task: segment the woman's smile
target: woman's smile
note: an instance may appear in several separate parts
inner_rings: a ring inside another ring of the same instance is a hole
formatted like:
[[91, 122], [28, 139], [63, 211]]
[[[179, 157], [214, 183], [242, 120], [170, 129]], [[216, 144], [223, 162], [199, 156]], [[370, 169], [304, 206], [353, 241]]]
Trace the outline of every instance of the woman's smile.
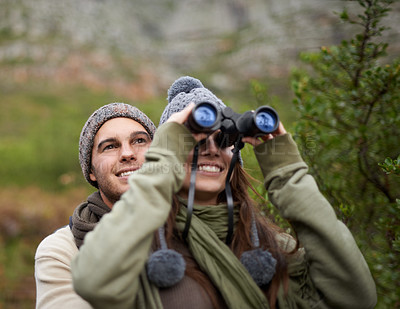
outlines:
[[224, 169], [222, 166], [216, 163], [208, 162], [204, 163], [202, 163], [198, 164], [198, 171], [201, 172], [205, 173], [216, 174], [221, 173]]

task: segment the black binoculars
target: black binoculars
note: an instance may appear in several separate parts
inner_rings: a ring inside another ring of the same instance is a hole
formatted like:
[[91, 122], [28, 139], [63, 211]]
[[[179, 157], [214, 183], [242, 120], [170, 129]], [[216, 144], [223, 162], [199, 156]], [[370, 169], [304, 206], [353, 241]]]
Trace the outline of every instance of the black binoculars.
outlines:
[[226, 107], [219, 111], [214, 104], [207, 102], [201, 102], [194, 107], [186, 123], [187, 127], [194, 133], [211, 133], [217, 130], [221, 130], [216, 140], [220, 147], [227, 147], [232, 145], [239, 141], [242, 137], [254, 137], [261, 134], [263, 135], [275, 132], [279, 125], [279, 118], [277, 112], [272, 108], [268, 106], [262, 106], [254, 111], [247, 111], [242, 114], [235, 113], [230, 107]]

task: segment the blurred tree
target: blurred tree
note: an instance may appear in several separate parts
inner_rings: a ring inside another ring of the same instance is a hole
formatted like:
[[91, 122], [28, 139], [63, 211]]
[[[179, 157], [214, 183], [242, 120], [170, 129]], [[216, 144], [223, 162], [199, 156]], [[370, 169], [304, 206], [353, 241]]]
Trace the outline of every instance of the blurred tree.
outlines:
[[300, 146], [303, 157], [309, 163], [310, 171], [316, 178], [321, 190], [333, 205], [338, 215], [352, 230], [370, 266], [377, 284], [379, 299], [378, 308], [400, 308], [400, 260], [399, 241], [400, 207], [396, 199], [400, 197], [399, 191], [400, 177], [389, 175], [382, 170], [380, 166], [390, 173], [400, 161], [388, 159], [383, 163], [379, 164], [384, 157], [397, 157], [399, 153], [400, 119], [400, 59], [396, 59], [390, 63], [384, 63], [388, 44], [380, 41], [382, 32], [388, 28], [382, 26], [382, 20], [388, 13], [393, 0], [357, 0], [362, 12], [355, 16], [345, 10], [339, 15], [342, 21], [361, 28], [361, 32], [348, 41], [344, 41], [338, 46], [324, 47], [317, 53], [303, 53], [301, 58], [311, 70], [294, 70], [292, 78], [292, 86], [295, 93], [294, 103], [299, 114], [299, 119], [294, 127], [296, 139]]

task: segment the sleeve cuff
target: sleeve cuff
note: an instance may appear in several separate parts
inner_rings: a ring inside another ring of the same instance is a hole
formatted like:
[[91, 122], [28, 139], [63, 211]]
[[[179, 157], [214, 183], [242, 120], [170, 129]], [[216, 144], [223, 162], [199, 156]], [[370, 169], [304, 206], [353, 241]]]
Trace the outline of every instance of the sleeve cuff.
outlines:
[[168, 122], [161, 125], [157, 130], [151, 145], [148, 152], [157, 152], [157, 149], [162, 149], [167, 150], [173, 152], [181, 163], [185, 163], [190, 151], [195, 147], [196, 141], [193, 137], [190, 131], [183, 125], [179, 124], [175, 122]]
[[299, 152], [297, 145], [290, 134], [286, 134], [275, 137], [274, 139], [269, 140], [264, 143], [254, 147], [254, 152], [264, 176], [265, 177], [275, 170], [288, 165], [295, 163], [303, 162], [303, 161]]

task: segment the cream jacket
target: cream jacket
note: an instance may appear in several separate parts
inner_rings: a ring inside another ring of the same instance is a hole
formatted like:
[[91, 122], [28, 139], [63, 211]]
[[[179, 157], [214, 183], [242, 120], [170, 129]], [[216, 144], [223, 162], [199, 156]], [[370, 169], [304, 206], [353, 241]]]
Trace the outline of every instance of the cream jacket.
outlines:
[[35, 274], [37, 295], [36, 296], [36, 309], [88, 309], [92, 308], [89, 303], [76, 294], [73, 288], [70, 264], [74, 256], [78, 253], [78, 249], [76, 245], [71, 231], [69, 226], [65, 226], [54, 233], [46, 237], [40, 244], [37, 249], [35, 257]]

